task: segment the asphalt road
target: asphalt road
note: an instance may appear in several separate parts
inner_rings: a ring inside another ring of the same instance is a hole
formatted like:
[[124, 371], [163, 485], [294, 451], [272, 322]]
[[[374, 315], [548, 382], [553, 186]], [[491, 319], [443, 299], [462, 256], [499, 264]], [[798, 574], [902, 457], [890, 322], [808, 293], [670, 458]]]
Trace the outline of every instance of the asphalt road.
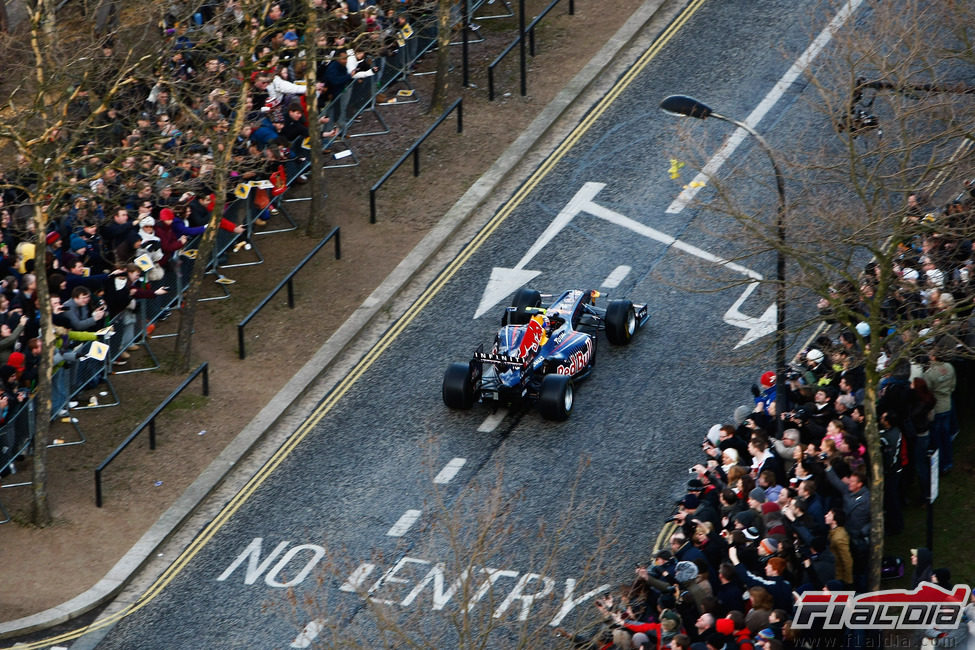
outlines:
[[[718, 278], [746, 280], [746, 271], [717, 271], [713, 259], [740, 254], [728, 218], [693, 206], [677, 209], [673, 203], [700, 165], [689, 157], [678, 180], [669, 176], [670, 159], [683, 151], [674, 118], [659, 111], [658, 102], [669, 93], [689, 93], [742, 120], [754, 110], [833, 16], [814, 15], [802, 0], [714, 0], [703, 3], [662, 49], [647, 55], [598, 107], [561, 152], [525, 185], [523, 199], [511, 202], [391, 331], [384, 343], [324, 405], [294, 449], [282, 454], [234, 504], [224, 525], [190, 551], [162, 588], [114, 627], [99, 648], [300, 648], [303, 639], [330, 648], [329, 632], [309, 623], [324, 620], [374, 646], [395, 645], [395, 639], [382, 636], [357, 590], [364, 592], [410, 632], [423, 631], [434, 647], [459, 647], [452, 623], [466, 610], [477, 630], [495, 624], [491, 647], [506, 647], [554, 624], [575, 625], [604, 586], [630, 578], [633, 562], [647, 558], [659, 528], [678, 497], [705, 431], [749, 398], [748, 386], [771, 362], [769, 335], [736, 349], [748, 330], [725, 321], [747, 285], [716, 290]], [[498, 305], [483, 297], [496, 268], [538, 273], [526, 283], [545, 292], [599, 287], [610, 295], [648, 303], [652, 321], [627, 347], [615, 348], [600, 339], [595, 374], [578, 388], [576, 409], [566, 423], [548, 423], [532, 410], [449, 412], [441, 402], [440, 383], [448, 362], [467, 360], [477, 343], [491, 344], [509, 291], [500, 288]], [[797, 100], [806, 89], [800, 78], [778, 98], [758, 127], [776, 147], [800, 137], [821, 137], [830, 126]], [[699, 143], [702, 160], [712, 156], [733, 129], [726, 123], [711, 120], [684, 125]], [[767, 163], [747, 140], [732, 154], [719, 176]], [[764, 181], [740, 190], [756, 206], [775, 206], [770, 169]], [[771, 304], [772, 292], [761, 288], [741, 303], [740, 312], [757, 320]], [[775, 269], [771, 254], [739, 261], [751, 272], [767, 276]]]

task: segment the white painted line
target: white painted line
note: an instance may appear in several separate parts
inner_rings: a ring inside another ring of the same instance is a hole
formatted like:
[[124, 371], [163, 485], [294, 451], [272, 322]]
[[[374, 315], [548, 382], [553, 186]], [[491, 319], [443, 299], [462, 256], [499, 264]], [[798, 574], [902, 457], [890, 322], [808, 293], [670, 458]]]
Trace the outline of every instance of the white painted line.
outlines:
[[485, 432], [485, 433], [493, 431], [501, 422], [507, 414], [507, 409], [499, 408], [498, 410], [487, 417], [477, 429], [478, 432]]
[[294, 640], [290, 645], [291, 648], [308, 648], [319, 634], [324, 627], [324, 619], [316, 619], [309, 622], [298, 636]]
[[371, 563], [361, 563], [346, 580], [340, 588], [341, 591], [354, 593], [361, 590], [364, 582], [368, 579], [369, 575], [374, 571], [376, 565]]
[[616, 267], [604, 281], [601, 286], [601, 287], [610, 289], [618, 287], [624, 278], [628, 275], [631, 270], [631, 266], [621, 265]]
[[467, 461], [463, 458], [454, 458], [446, 464], [433, 480], [434, 484], [445, 484], [450, 482]]
[[421, 514], [421, 510], [411, 510], [406, 511], [394, 525], [390, 529], [387, 533], [387, 536], [398, 537], [403, 536], [419, 518]]
[[[850, 0], [786, 72], [744, 122], [754, 128], [830, 41], [833, 35], [859, 6], [864, 0]], [[692, 201], [701, 188], [720, 168], [745, 138], [747, 134], [744, 129], [738, 128], [722, 147], [708, 162], [702, 170], [671, 204], [665, 212], [669, 214], [678, 214]]]

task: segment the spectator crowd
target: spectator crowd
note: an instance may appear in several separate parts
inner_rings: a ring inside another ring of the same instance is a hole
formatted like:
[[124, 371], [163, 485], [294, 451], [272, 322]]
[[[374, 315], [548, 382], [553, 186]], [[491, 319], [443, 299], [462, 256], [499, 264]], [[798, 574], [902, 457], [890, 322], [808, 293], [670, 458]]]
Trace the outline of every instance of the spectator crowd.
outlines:
[[[929, 452], [938, 451], [940, 474], [953, 471], [953, 442], [960, 429], [954, 406], [957, 372], [970, 373], [972, 298], [974, 183], [966, 183], [964, 191], [936, 214], [922, 209], [918, 195], [910, 195], [904, 217], [905, 235], [890, 274], [897, 279], [889, 295], [876, 296], [881, 269], [872, 262], [863, 271], [859, 284], [835, 287], [836, 299], [820, 301], [819, 309], [829, 327], [797, 359], [779, 388], [775, 372], [765, 372], [752, 388], [753, 402], [734, 409], [733, 423], [713, 425], [702, 442], [700, 459], [671, 520], [678, 526], [666, 545], [637, 567], [633, 580], [596, 600], [600, 624], [584, 633], [556, 630], [575, 647], [609, 650], [684, 648], [715, 650], [838, 647], [883, 647], [879, 631], [791, 627], [797, 598], [805, 592], [866, 592], [868, 580], [871, 533], [870, 465], [864, 431], [865, 346], [871, 341], [868, 321], [884, 323], [877, 369], [881, 375], [876, 406], [882, 449], [885, 534], [895, 535], [904, 529], [903, 506], [911, 500], [925, 504], [930, 480]], [[909, 567], [896, 558], [884, 558], [883, 577], [899, 577], [909, 570], [913, 589], [926, 582], [950, 590], [959, 580], [948, 567], [935, 567], [930, 549], [912, 549]], [[908, 639], [914, 647], [964, 647], [975, 640], [975, 595], [970, 594], [961, 625], [953, 630], [932, 625]], [[786, 412], [776, 413], [778, 391], [785, 391]], [[849, 331], [836, 324], [839, 317], [858, 324]]]
[[[110, 362], [124, 367], [148, 323], [140, 317], [140, 301], [155, 300], [161, 318], [179, 299], [173, 277], [184, 277], [195, 256], [195, 243], [211, 221], [216, 202], [215, 156], [230, 147], [230, 164], [218, 262], [223, 263], [231, 243], [241, 243], [279, 213], [274, 200], [289, 184], [305, 182], [308, 129], [318, 128], [327, 143], [348, 129], [353, 91], [373, 102], [385, 60], [406, 49], [430, 11], [430, 0], [315, 0], [311, 5], [287, 1], [253, 4], [241, 0], [205, 1], [195, 7], [169, 4], [159, 32], [160, 56], [151, 72], [128, 68], [130, 56], [118, 43], [125, 31], [100, 35], [100, 52], [83, 82], [71, 90], [63, 127], [52, 134], [51, 145], [71, 152], [59, 176], [70, 190], [44, 208], [49, 218], [42, 259], [37, 259], [33, 206], [42, 178], [33, 161], [21, 154], [0, 171], [0, 362], [0, 426], [7, 422], [35, 387], [42, 344], [36, 283], [47, 283], [55, 329], [55, 376], [52, 388], [55, 411], [77, 405], [67, 401], [79, 387], [76, 365], [90, 353], [92, 341], [111, 342]], [[311, 48], [316, 48], [319, 115], [308, 116], [305, 80]], [[11, 461], [13, 437], [0, 441], [0, 471]], [[306, 37], [311, 11], [317, 14], [320, 35], [313, 43]], [[241, 97], [244, 81], [250, 81], [250, 92]], [[268, 181], [269, 185], [253, 186], [248, 181]], [[234, 281], [219, 275], [217, 282], [228, 284]]]

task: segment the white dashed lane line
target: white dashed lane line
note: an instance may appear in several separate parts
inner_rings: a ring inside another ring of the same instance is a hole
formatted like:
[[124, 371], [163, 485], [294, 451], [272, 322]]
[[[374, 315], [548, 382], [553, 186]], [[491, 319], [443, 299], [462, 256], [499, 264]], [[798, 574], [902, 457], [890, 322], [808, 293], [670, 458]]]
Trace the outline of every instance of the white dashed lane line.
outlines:
[[386, 534], [387, 536], [396, 537], [401, 537], [406, 533], [419, 518], [421, 514], [421, 510], [409, 509], [400, 518], [389, 530]]
[[450, 482], [467, 461], [463, 458], [454, 458], [446, 464], [433, 480], [434, 484], [445, 484]]
[[477, 429], [478, 432], [487, 433], [493, 431], [501, 422], [507, 414], [507, 409], [499, 408], [498, 410], [487, 417]]
[[600, 287], [610, 289], [618, 287], [624, 278], [628, 275], [631, 270], [631, 266], [621, 265], [616, 267], [604, 281]]

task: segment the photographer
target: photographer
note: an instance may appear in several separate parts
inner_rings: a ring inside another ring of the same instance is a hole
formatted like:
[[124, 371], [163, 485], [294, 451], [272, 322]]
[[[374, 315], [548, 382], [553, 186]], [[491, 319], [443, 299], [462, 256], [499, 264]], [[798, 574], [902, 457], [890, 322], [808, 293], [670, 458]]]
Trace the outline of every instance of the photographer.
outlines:
[[107, 308], [99, 301], [95, 303], [94, 309], [90, 309], [93, 300], [91, 291], [86, 287], [77, 285], [72, 292], [72, 298], [63, 305], [64, 314], [70, 323], [70, 330], [94, 332], [103, 326]]
[[818, 444], [826, 432], [828, 423], [837, 417], [833, 402], [834, 390], [829, 386], [817, 388], [812, 402], [804, 404], [792, 412], [784, 413], [782, 417], [789, 425], [800, 429], [800, 440], [803, 445], [812, 444]]

